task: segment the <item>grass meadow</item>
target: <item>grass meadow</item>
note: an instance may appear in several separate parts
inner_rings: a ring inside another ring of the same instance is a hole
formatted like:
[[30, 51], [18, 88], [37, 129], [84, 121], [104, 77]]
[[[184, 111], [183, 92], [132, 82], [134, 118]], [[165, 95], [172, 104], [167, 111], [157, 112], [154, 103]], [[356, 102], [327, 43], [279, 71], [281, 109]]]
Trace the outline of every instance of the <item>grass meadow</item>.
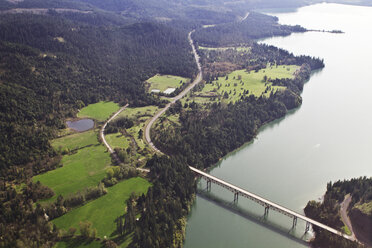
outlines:
[[162, 92], [168, 88], [177, 88], [181, 86], [182, 84], [190, 81], [190, 80], [191, 79], [182, 77], [169, 75], [155, 75], [155, 76], [147, 80], [148, 83], [150, 83], [149, 92], [150, 92], [155, 89], [159, 90]]
[[136, 177], [121, 182], [107, 189], [108, 193], [105, 195], [95, 200], [89, 202], [85, 205], [77, 208], [58, 218], [51, 221], [59, 228], [67, 230], [72, 226], [78, 229], [77, 234], [79, 234], [79, 221], [88, 221], [92, 222], [92, 228], [96, 228], [98, 232], [98, 237], [102, 238], [105, 236], [108, 238], [114, 238], [116, 235], [115, 231], [116, 229], [116, 223], [115, 221], [118, 217], [123, 215], [126, 207], [126, 201], [132, 192], [139, 194], [146, 193], [151, 184], [146, 180], [140, 177]]
[[77, 116], [80, 118], [91, 118], [100, 121], [104, 121], [110, 117], [114, 112], [118, 111], [120, 107], [117, 103], [111, 102], [104, 102], [103, 101], [93, 104], [91, 104], [81, 109]]
[[100, 144], [96, 144], [79, 150], [73, 154], [63, 156], [62, 161], [63, 167], [32, 177], [34, 182], [40, 181], [43, 184], [51, 188], [56, 194], [52, 197], [45, 201], [49, 202], [53, 201], [60, 195], [65, 197], [80, 190], [80, 191], [88, 187], [95, 186], [106, 176], [106, 169], [111, 163], [111, 158], [105, 147]]
[[[202, 103], [206, 103], [211, 101], [211, 98], [206, 96], [215, 95], [218, 100], [222, 100], [226, 102], [234, 102], [240, 99], [242, 95], [250, 95], [252, 94], [258, 97], [262, 95], [269, 96], [272, 91], [274, 92], [285, 89], [285, 87], [279, 86], [272, 86], [272, 83], [263, 81], [265, 76], [272, 79], [279, 78], [279, 79], [288, 78], [294, 78], [294, 72], [300, 67], [293, 65], [283, 65], [281, 66], [273, 66], [262, 69], [256, 72], [254, 71], [247, 72], [246, 70], [237, 70], [232, 72], [225, 77], [220, 77], [216, 80], [212, 81], [212, 83], [206, 84], [201, 92], [195, 93], [193, 97], [183, 100], [183, 103], [194, 100], [195, 102]], [[225, 95], [225, 91], [228, 95], [228, 98], [221, 98]], [[249, 94], [244, 94], [248, 90]]]

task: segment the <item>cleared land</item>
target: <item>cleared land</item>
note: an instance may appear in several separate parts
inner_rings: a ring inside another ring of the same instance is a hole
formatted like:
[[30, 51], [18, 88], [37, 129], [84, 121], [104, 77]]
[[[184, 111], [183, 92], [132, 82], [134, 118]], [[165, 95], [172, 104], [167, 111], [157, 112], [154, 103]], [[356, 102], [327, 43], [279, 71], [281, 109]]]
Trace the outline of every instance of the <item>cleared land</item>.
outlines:
[[115, 133], [113, 134], [106, 134], [105, 136], [106, 140], [110, 146], [114, 149], [117, 148], [121, 148], [125, 149], [129, 147], [130, 145], [130, 138], [123, 135], [124, 134], [119, 133]]
[[103, 101], [93, 104], [91, 104], [81, 109], [77, 116], [80, 118], [90, 118], [95, 119], [99, 121], [103, 121], [107, 119], [111, 116], [111, 114], [119, 110], [119, 108], [120, 108], [118, 104], [113, 102], [104, 102]]
[[96, 228], [98, 232], [98, 237], [104, 238], [102, 237], [112, 238], [116, 236], [115, 232], [116, 228], [116, 218], [123, 215], [127, 200], [132, 192], [139, 194], [146, 193], [151, 184], [143, 178], [138, 177], [136, 178], [132, 178], [119, 183], [112, 187], [107, 188], [108, 192], [107, 194], [97, 199], [92, 201], [81, 207], [74, 209], [68, 213], [52, 221], [59, 228], [67, 230], [69, 227], [73, 226], [79, 230], [79, 221], [88, 221], [92, 222], [92, 228]]
[[182, 77], [170, 75], [156, 75], [146, 81], [150, 84], [149, 91], [150, 92], [156, 89], [161, 91], [159, 92], [163, 92], [167, 89], [170, 88], [176, 88], [180, 87], [184, 83], [190, 82], [190, 80], [191, 79]]
[[95, 248], [102, 248], [102, 246], [101, 242], [97, 241], [88, 241], [80, 239], [74, 239], [69, 241], [63, 242], [59, 242], [53, 247], [56, 248]]
[[226, 102], [234, 102], [238, 100], [243, 96], [247, 96], [252, 94], [258, 97], [262, 95], [269, 96], [272, 91], [282, 90], [286, 87], [276, 86], [272, 86], [272, 83], [263, 80], [265, 76], [269, 79], [282, 78], [294, 78], [294, 73], [299, 67], [295, 65], [283, 65], [281, 66], [269, 66], [256, 72], [255, 71], [237, 70], [229, 74], [225, 77], [220, 77], [216, 80], [212, 81], [212, 83], [206, 84], [201, 92], [195, 92], [191, 98], [190, 96], [182, 101], [183, 103], [193, 101], [200, 103], [206, 103], [212, 101], [213, 99], [218, 101], [222, 100]]
[[77, 153], [70, 155], [65, 155], [62, 160], [63, 167], [59, 168], [37, 176], [33, 177], [34, 182], [40, 181], [43, 184], [51, 188], [55, 192], [55, 196], [47, 200], [48, 202], [53, 201], [60, 195], [65, 197], [72, 193], [85, 189], [87, 187], [96, 186], [106, 175], [106, 169], [111, 163], [111, 158], [105, 147], [99, 143], [95, 145], [78, 150]]
[[56, 139], [51, 142], [51, 145], [56, 149], [60, 149], [65, 150], [63, 149], [68, 149], [72, 150], [73, 149], [77, 149], [90, 145], [94, 144], [98, 144], [97, 135], [95, 131], [94, 130], [90, 130], [85, 132], [80, 133], [76, 133]]
[[[129, 143], [128, 146], [132, 143], [131, 136], [137, 144], [132, 144], [132, 146], [137, 147], [143, 150], [147, 145], [142, 136], [139, 136], [139, 132], [141, 129], [144, 133], [144, 128], [148, 119], [153, 116], [158, 111], [158, 107], [154, 106], [145, 106], [147, 107], [128, 108], [123, 111], [118, 117], [126, 117], [134, 120], [135, 125], [134, 126], [126, 130], [130, 137], [121, 136], [121, 137], [116, 136], [113, 141], [107, 141], [110, 145], [115, 146], [115, 141], [117, 145], [119, 144], [128, 144], [123, 139], [127, 139]], [[144, 157], [137, 153], [136, 160]], [[108, 135], [110, 139], [113, 136]], [[126, 148], [125, 146], [121, 148]]]
[[157, 112], [158, 108], [155, 106], [147, 106], [143, 107], [139, 107], [133, 108], [129, 107], [127, 108], [122, 112], [121, 112], [117, 118], [120, 117], [125, 117], [133, 119], [138, 119], [141, 117], [148, 117], [152, 116]]

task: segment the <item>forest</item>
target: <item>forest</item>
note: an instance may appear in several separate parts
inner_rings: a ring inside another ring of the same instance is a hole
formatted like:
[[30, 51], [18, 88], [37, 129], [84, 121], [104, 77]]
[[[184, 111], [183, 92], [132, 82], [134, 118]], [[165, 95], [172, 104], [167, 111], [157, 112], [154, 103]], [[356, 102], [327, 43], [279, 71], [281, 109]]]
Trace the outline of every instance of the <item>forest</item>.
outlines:
[[248, 16], [245, 20], [226, 23], [214, 27], [199, 29], [195, 32], [195, 39], [199, 45], [210, 47], [236, 45], [249, 42], [254, 39], [275, 36], [284, 36], [289, 35], [294, 32], [306, 32], [305, 28], [298, 26], [278, 25], [278, 21], [277, 17], [265, 15], [260, 13], [250, 12]]
[[55, 129], [64, 127], [63, 120], [67, 117], [73, 117], [78, 109], [88, 104], [104, 100], [113, 100], [122, 104], [127, 102], [139, 106], [153, 104], [156, 100], [146, 94], [142, 82], [157, 73], [172, 74], [191, 77], [196, 74], [196, 69], [187, 39], [187, 34], [162, 25], [147, 23], [108, 28], [76, 23], [60, 18], [24, 14], [22, 15], [0, 15], [0, 80], [1, 96], [0, 133], [3, 138], [0, 144], [1, 175], [8, 180], [19, 178], [24, 172], [17, 171], [15, 166], [31, 163], [35, 174], [45, 170], [46, 165], [41, 165], [46, 158], [55, 156], [54, 151], [49, 147], [48, 140], [53, 137]]
[[[357, 238], [361, 237], [364, 242], [370, 243], [371, 239], [370, 235], [372, 222], [372, 212], [370, 209], [368, 213], [363, 214], [364, 223], [362, 229], [353, 219], [353, 213], [364, 204], [369, 205], [372, 201], [372, 179], [370, 178], [362, 177], [349, 180], [330, 182], [327, 185], [327, 190], [324, 196], [323, 202], [309, 201], [304, 210], [306, 215], [307, 216], [339, 230], [344, 226], [339, 214], [340, 209], [340, 205], [346, 195], [350, 194], [352, 198], [351, 202], [347, 211], [349, 216], [351, 216], [353, 228], [356, 233]], [[314, 226], [313, 228], [316, 234], [316, 238], [312, 242], [315, 247], [346, 248], [353, 247], [364, 247], [355, 242], [353, 243]]]

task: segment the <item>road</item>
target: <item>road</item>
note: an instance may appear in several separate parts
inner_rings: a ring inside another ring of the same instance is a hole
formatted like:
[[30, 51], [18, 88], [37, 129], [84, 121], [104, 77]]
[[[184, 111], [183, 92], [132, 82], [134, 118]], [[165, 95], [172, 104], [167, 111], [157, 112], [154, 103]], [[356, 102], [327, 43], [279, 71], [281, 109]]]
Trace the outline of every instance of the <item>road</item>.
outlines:
[[[105, 122], [100, 131], [100, 136], [104, 144], [107, 148], [110, 153], [113, 154], [113, 155], [118, 162], [120, 162], [120, 161], [116, 154], [112, 148], [108, 143], [105, 138], [104, 132], [107, 125], [110, 122], [115, 118], [124, 110], [130, 105], [128, 104], [125, 105], [125, 106], [120, 109], [110, 118]], [[135, 168], [139, 171], [147, 173], [150, 171], [147, 169], [139, 168]]]
[[353, 231], [351, 222], [349, 216], [348, 218], [347, 210], [352, 199], [351, 195], [347, 194], [349, 195], [346, 195], [344, 200], [341, 204], [340, 211], [340, 213], [342, 220], [349, 229], [352, 232], [351, 237], [353, 240], [354, 242], [356, 239], [356, 237]]
[[158, 118], [166, 112], [174, 103], [182, 98], [193, 88], [199, 83], [202, 81], [202, 72], [200, 63], [199, 59], [199, 55], [198, 55], [192, 39], [192, 33], [196, 30], [192, 30], [188, 35], [189, 42], [192, 48], [192, 49], [198, 69], [198, 74], [194, 81], [188, 86], [179, 94], [173, 98], [171, 102], [169, 103], [152, 117], [146, 126], [145, 131], [145, 139], [152, 149], [158, 153], [163, 153], [152, 143], [151, 136], [151, 128], [152, 126]]
[[100, 136], [105, 146], [106, 146], [110, 153], [114, 153], [113, 149], [111, 147], [107, 142], [104, 135], [104, 131], [108, 123], [110, 122], [120, 114], [123, 110], [129, 106], [129, 104], [126, 104], [125, 106], [121, 108], [110, 118], [105, 122], [100, 131]]

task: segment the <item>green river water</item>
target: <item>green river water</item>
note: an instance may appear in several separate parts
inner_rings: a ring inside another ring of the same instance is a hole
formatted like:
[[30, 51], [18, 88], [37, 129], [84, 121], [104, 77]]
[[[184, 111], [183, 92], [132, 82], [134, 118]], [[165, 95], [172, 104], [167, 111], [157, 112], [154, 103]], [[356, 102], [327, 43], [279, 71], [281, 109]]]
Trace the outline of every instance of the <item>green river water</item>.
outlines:
[[[342, 30], [345, 34], [335, 34], [319, 32], [310, 32], [266, 39], [260, 42], [283, 48], [297, 55], [303, 54], [324, 58], [326, 67], [322, 70], [315, 72], [305, 86], [302, 94], [303, 100], [302, 106], [282, 119], [268, 125], [261, 130], [256, 140], [225, 157], [210, 173], [233, 184], [301, 213], [309, 200], [320, 200], [325, 191], [327, 182], [361, 176], [372, 176], [372, 34], [370, 25], [372, 24], [372, 8], [366, 7], [331, 4], [318, 4], [297, 9], [295, 12], [272, 14], [278, 16], [281, 24], [299, 24], [309, 29]], [[233, 193], [212, 184], [212, 192], [206, 196], [199, 194], [188, 218], [185, 247], [190, 248], [246, 247], [259, 248], [281, 248], [308, 247], [304, 241], [312, 237], [312, 233], [304, 235], [305, 223], [299, 220], [297, 227], [292, 231], [292, 219], [271, 210], [267, 219], [263, 218], [264, 208], [240, 196], [237, 206], [233, 204]], [[207, 184], [200, 182], [199, 189], [204, 189]]]

